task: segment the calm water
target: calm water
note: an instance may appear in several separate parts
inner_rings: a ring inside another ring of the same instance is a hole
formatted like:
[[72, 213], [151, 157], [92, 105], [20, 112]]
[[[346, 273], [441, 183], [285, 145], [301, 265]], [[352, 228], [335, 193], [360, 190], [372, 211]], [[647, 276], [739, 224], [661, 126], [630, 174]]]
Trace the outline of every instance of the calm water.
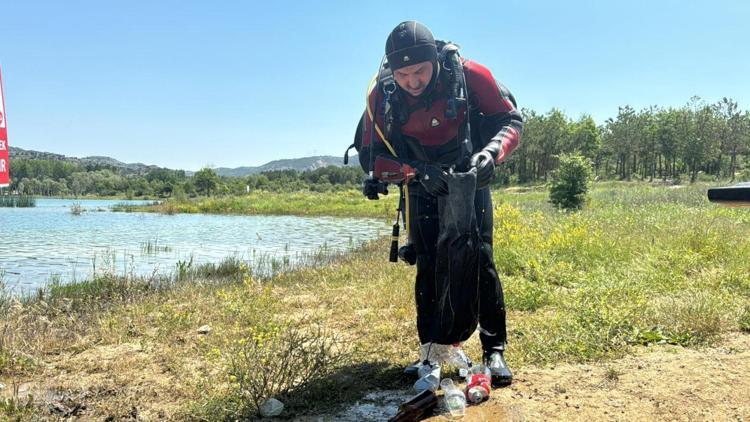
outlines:
[[[253, 266], [261, 257], [294, 260], [304, 254], [319, 251], [324, 247], [328, 250], [339, 251], [355, 247], [388, 231], [381, 221], [358, 218], [272, 216], [225, 216], [186, 214], [171, 215], [111, 212], [108, 207], [119, 202], [139, 203], [134, 201], [38, 199], [36, 208], [0, 208], [0, 271], [7, 287], [18, 294], [44, 285], [53, 277], [58, 277], [64, 281], [88, 279], [96, 271], [109, 271], [118, 274], [171, 274], [178, 261], [189, 261], [192, 257], [193, 263], [219, 262], [228, 257], [235, 256]], [[69, 211], [73, 202], [79, 202], [86, 211], [76, 216]]]

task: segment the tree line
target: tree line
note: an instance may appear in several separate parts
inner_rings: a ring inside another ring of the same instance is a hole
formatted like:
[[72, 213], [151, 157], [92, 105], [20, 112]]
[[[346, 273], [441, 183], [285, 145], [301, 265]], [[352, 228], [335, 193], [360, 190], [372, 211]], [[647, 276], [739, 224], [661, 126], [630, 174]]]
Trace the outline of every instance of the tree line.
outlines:
[[[505, 164], [498, 167], [495, 184], [531, 183], [546, 182], [557, 167], [561, 154], [578, 154], [590, 160], [595, 176], [600, 179], [686, 181], [694, 182], [700, 178], [732, 180], [750, 180], [750, 113], [739, 109], [737, 102], [727, 98], [711, 104], [693, 96], [685, 106], [674, 108], [651, 107], [635, 111], [631, 106], [620, 107], [616, 116], [599, 125], [587, 114], [574, 121], [557, 108], [543, 114], [523, 108], [525, 123], [521, 144]], [[188, 177], [183, 170], [152, 169], [142, 175], [103, 164], [79, 164], [58, 160], [36, 159], [16, 159], [11, 161], [11, 190], [22, 194], [56, 196], [101, 196], [156, 197], [215, 195], [239, 195], [257, 190], [278, 191], [312, 190], [322, 192], [359, 187], [365, 176], [360, 168], [331, 166], [309, 171], [280, 170], [242, 177], [218, 176], [214, 170], [205, 168]]]
[[629, 180], [660, 180], [680, 181], [684, 178], [693, 183], [702, 175], [711, 179], [747, 180], [750, 175], [750, 112], [741, 110], [736, 102], [726, 97], [712, 105], [697, 97], [693, 97], [686, 105], [676, 108], [651, 107], [640, 110], [627, 106], [619, 108], [617, 116], [598, 126], [590, 116], [584, 115], [574, 121], [556, 108], [543, 115], [529, 110], [522, 110], [525, 118], [524, 132], [521, 143], [500, 173], [503, 183], [546, 181], [558, 164], [558, 156], [566, 153], [579, 154], [589, 159], [594, 167], [594, 173], [598, 178]]
[[35, 159], [13, 159], [10, 166], [11, 183], [10, 190], [21, 194], [51, 196], [88, 196], [161, 197], [183, 196], [187, 197], [217, 195], [238, 195], [257, 190], [278, 191], [310, 190], [321, 192], [357, 188], [365, 177], [360, 168], [330, 166], [308, 171], [280, 170], [242, 177], [219, 176], [212, 168], [203, 168], [190, 177], [182, 170], [152, 169], [144, 174], [138, 174], [115, 167], [104, 165], [84, 165], [57, 160]]

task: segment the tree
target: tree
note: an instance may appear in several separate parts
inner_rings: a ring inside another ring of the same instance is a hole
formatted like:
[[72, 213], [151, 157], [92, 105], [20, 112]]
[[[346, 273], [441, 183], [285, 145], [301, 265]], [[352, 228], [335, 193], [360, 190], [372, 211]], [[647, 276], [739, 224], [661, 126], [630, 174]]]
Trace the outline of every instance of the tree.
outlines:
[[588, 191], [592, 172], [590, 161], [586, 158], [577, 154], [564, 154], [559, 157], [559, 166], [553, 175], [553, 180], [550, 189], [550, 201], [556, 206], [563, 209], [578, 209], [582, 207], [586, 200], [586, 195]]
[[690, 175], [690, 182], [693, 183], [697, 180], [697, 174], [706, 164], [718, 154], [719, 147], [716, 132], [716, 122], [713, 110], [710, 106], [705, 104], [699, 97], [693, 97], [684, 112], [680, 127], [684, 142], [683, 158], [688, 167], [688, 171]]
[[662, 179], [666, 181], [667, 178], [674, 179], [678, 177], [677, 168], [676, 164], [680, 147], [677, 130], [679, 118], [678, 111], [671, 108], [667, 110], [661, 110], [656, 113], [656, 129], [655, 140], [659, 154], [658, 167], [658, 171]]
[[215, 191], [217, 187], [219, 182], [219, 178], [215, 171], [207, 167], [204, 167], [193, 175], [193, 183], [196, 189], [199, 194], [203, 194], [209, 196]]
[[630, 166], [631, 158], [634, 154], [634, 140], [637, 130], [636, 113], [634, 109], [629, 106], [619, 107], [618, 116], [614, 119], [607, 119], [605, 127], [605, 132], [603, 138], [603, 143], [606, 150], [616, 161], [615, 173], [618, 174], [620, 179], [625, 179], [630, 180], [632, 169]]
[[541, 164], [537, 176], [547, 180], [548, 174], [554, 170], [555, 164], [555, 158], [559, 153], [572, 151], [569, 120], [559, 109], [553, 109], [542, 119], [542, 136], [540, 140]]
[[601, 142], [599, 130], [596, 125], [593, 119], [590, 115], [583, 115], [580, 120], [573, 125], [572, 136], [572, 143], [573, 151], [579, 153], [585, 157], [593, 161], [598, 154], [601, 147]]
[[738, 109], [738, 104], [732, 100], [724, 98], [716, 105], [717, 112], [722, 118], [721, 127], [722, 153], [730, 155], [730, 163], [726, 173], [730, 176], [732, 181], [734, 181], [737, 167], [737, 157], [744, 147], [743, 136], [747, 134], [746, 127], [747, 111], [743, 115]]

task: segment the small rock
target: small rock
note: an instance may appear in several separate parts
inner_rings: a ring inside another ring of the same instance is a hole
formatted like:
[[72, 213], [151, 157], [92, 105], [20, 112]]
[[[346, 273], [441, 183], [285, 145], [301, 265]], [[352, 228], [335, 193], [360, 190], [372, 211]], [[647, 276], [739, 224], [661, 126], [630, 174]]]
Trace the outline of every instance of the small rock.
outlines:
[[260, 407], [260, 413], [262, 417], [272, 417], [280, 415], [284, 408], [284, 404], [278, 400], [273, 398], [268, 398]]
[[197, 332], [200, 334], [208, 334], [212, 330], [210, 326], [209, 325], [205, 325], [198, 328]]
[[0, 384], [0, 390], [2, 390], [6, 388], [5, 384], [1, 383]]

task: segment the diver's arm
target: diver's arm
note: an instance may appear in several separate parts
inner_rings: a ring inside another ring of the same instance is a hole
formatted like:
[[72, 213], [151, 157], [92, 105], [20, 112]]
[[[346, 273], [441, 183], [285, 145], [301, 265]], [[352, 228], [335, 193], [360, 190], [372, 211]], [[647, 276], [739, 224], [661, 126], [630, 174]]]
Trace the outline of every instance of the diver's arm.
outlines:
[[515, 99], [508, 89], [496, 81], [489, 70], [481, 64], [468, 60], [463, 63], [472, 104], [478, 105], [480, 111], [483, 115], [480, 126], [480, 144], [475, 146], [475, 151], [485, 151], [491, 155], [495, 163], [499, 163], [506, 159], [519, 144], [523, 126], [523, 119], [520, 112], [516, 107]]

